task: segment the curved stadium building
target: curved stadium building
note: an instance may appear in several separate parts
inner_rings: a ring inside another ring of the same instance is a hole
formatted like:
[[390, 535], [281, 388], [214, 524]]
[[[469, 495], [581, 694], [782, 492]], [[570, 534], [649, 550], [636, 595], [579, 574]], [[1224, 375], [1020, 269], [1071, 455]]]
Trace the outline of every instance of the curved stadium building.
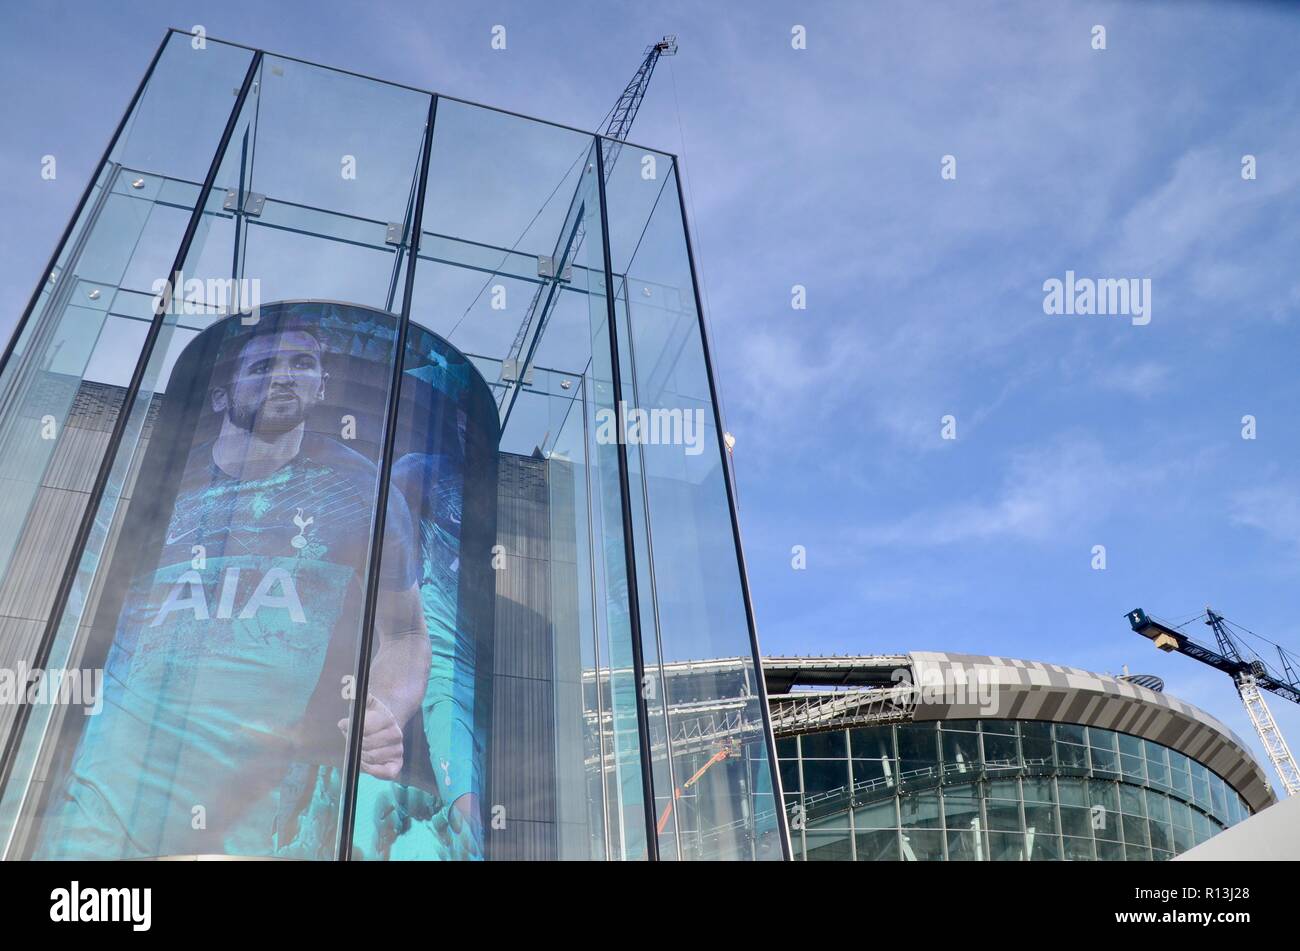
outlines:
[[1265, 775], [1243, 741], [1219, 721], [1191, 705], [1130, 680], [1039, 662], [959, 654], [915, 652], [883, 656], [767, 658], [764, 666], [794, 858], [808, 860], [1167, 860], [1275, 802]]

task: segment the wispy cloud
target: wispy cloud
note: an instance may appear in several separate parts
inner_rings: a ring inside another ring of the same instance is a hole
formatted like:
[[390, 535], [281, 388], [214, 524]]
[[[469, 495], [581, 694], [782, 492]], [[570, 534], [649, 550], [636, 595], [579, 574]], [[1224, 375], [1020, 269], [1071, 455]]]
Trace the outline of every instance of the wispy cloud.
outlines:
[[1083, 520], [1104, 516], [1121, 492], [1131, 490], [1134, 481], [1124, 468], [1108, 458], [1099, 444], [1085, 437], [1065, 437], [1040, 450], [1020, 450], [1011, 456], [1002, 488], [991, 498], [940, 503], [892, 522], [865, 527], [857, 534], [864, 544], [878, 546], [927, 547], [996, 540], [1042, 542], [1074, 528]]
[[1230, 500], [1230, 513], [1233, 523], [1257, 530], [1267, 537], [1296, 549], [1300, 549], [1300, 485], [1293, 481], [1282, 480], [1238, 491], [1232, 494]]

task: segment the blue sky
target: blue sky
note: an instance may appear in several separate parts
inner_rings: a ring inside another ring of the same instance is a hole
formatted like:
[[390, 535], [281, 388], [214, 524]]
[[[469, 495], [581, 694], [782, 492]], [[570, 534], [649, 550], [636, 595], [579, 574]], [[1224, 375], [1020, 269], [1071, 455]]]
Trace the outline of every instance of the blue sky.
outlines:
[[[1270, 3], [865, 3], [637, 4], [235, 3], [62, 3], [56, 15], [30, 5], [9, 9], [1, 49], [0, 146], [0, 294], [5, 332], [19, 313], [165, 26], [204, 25], [210, 34], [591, 129], [606, 112], [650, 40], [675, 30], [682, 52], [656, 76], [631, 138], [682, 155], [727, 424], [734, 433], [741, 514], [762, 646], [766, 653], [863, 653], [932, 648], [1027, 657], [1103, 671], [1149, 671], [1254, 742], [1228, 678], [1183, 658], [1164, 656], [1128, 630], [1123, 614], [1135, 606], [1179, 621], [1212, 606], [1236, 622], [1300, 650], [1300, 375], [1295, 370], [1300, 302], [1300, 125], [1300, 8]], [[1043, 314], [1043, 282], [1069, 270], [1086, 277], [1151, 279], [1152, 321]], [[1278, 699], [1272, 708], [1294, 743], [1300, 743], [1300, 711]], [[58, 179], [40, 179], [42, 155], [58, 156]], [[492, 25], [507, 26], [508, 50], [490, 49]], [[790, 308], [792, 285], [807, 287], [807, 310]], [[807, 27], [807, 50], [791, 49], [792, 25]], [[1106, 26], [1107, 50], [1090, 48], [1093, 25]], [[1240, 438], [1245, 414], [1256, 416], [1258, 439]], [[807, 570], [791, 569], [793, 545], [807, 549]], [[1241, 179], [1245, 154], [1257, 156], [1257, 179]], [[956, 179], [940, 178], [942, 156], [956, 157]], [[1093, 545], [1106, 546], [1106, 570], [1091, 568]], [[941, 439], [943, 416], [956, 418], [957, 439]]]

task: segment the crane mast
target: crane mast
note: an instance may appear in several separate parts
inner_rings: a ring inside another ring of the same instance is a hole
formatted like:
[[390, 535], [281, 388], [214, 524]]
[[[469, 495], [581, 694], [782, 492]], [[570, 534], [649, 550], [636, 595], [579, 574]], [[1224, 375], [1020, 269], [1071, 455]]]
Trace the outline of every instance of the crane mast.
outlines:
[[1248, 714], [1283, 785], [1288, 796], [1300, 795], [1300, 769], [1272, 715], [1252, 675], [1243, 675], [1237, 682], [1237, 689]]
[[[538, 340], [558, 299], [559, 285], [563, 282], [584, 236], [582, 224], [585, 211], [584, 190], [580, 180], [573, 196], [553, 253], [539, 260], [539, 277], [543, 278], [536, 289], [502, 366], [502, 380], [509, 386], [503, 391], [500, 405], [503, 429], [508, 419], [520, 389], [526, 383]], [[678, 49], [675, 35], [669, 34], [646, 49], [643, 60], [617, 100], [601, 130], [605, 181], [607, 182], [645, 96], [656, 65], [661, 57], [675, 55]]]
[[1152, 640], [1159, 649], [1183, 654], [1226, 673], [1232, 678], [1245, 709], [1288, 796], [1300, 795], [1300, 769], [1261, 692], [1266, 690], [1300, 705], [1300, 685], [1287, 653], [1278, 647], [1282, 673], [1274, 675], [1260, 659], [1247, 660], [1222, 615], [1207, 607], [1205, 624], [1214, 631], [1218, 650], [1198, 644], [1180, 631], [1151, 618], [1141, 608], [1130, 611], [1127, 617], [1134, 631]]

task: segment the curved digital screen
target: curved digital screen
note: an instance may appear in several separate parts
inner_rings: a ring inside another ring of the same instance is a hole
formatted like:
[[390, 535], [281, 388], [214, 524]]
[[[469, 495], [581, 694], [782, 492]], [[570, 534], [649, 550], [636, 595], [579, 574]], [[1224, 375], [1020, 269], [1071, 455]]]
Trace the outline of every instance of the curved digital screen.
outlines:
[[[263, 305], [255, 322], [229, 317], [204, 330], [180, 353], [152, 426], [86, 641], [82, 665], [104, 665], [104, 709], [93, 717], [64, 719], [30, 848], [35, 857], [122, 858], [207, 854], [329, 859], [338, 853], [342, 780], [354, 699], [397, 317], [358, 306], [307, 301]], [[353, 846], [355, 858], [481, 858], [492, 629], [498, 421], [490, 390], [467, 359], [439, 337], [413, 324], [408, 330], [382, 544]]]

